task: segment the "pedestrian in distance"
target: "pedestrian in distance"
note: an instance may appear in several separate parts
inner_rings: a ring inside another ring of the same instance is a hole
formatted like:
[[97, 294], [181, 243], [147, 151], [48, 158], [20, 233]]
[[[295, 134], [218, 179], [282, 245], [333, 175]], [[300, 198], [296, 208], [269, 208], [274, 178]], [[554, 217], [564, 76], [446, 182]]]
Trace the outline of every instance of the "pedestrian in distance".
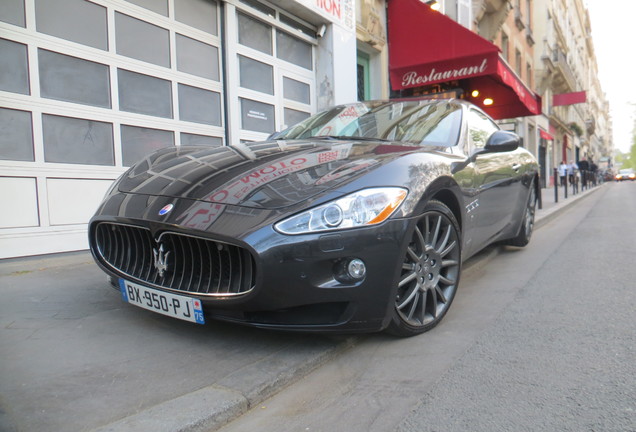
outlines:
[[573, 161], [575, 160], [571, 160], [570, 163], [567, 168], [568, 178], [569, 182], [572, 186], [572, 190], [574, 194], [578, 193], [578, 180], [579, 180], [577, 176], [578, 172], [578, 165]]
[[567, 173], [570, 184], [574, 184], [575, 182], [575, 175], [578, 170], [578, 166], [572, 159], [567, 167]]
[[587, 160], [584, 158], [577, 162], [577, 164], [580, 172], [582, 183], [582, 190], [586, 189], [588, 185], [588, 182], [591, 180], [589, 164]]
[[559, 175], [560, 179], [560, 185], [563, 186], [565, 185], [566, 177], [568, 169], [568, 166], [565, 161], [562, 161], [558, 168]]

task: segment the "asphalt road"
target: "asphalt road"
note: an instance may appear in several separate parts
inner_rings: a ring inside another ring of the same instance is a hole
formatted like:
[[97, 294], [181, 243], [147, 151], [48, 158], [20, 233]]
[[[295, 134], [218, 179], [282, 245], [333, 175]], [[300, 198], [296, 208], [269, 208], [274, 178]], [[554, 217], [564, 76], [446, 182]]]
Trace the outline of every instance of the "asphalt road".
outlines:
[[607, 185], [537, 231], [530, 246], [523, 250], [507, 249], [481, 267], [475, 267], [465, 274], [455, 302], [441, 325], [422, 337], [400, 340], [377, 335], [366, 337], [357, 345], [223, 428], [223, 432], [256, 431], [347, 431], [351, 432], [418, 431], [636, 431], [636, 195], [636, 183]]

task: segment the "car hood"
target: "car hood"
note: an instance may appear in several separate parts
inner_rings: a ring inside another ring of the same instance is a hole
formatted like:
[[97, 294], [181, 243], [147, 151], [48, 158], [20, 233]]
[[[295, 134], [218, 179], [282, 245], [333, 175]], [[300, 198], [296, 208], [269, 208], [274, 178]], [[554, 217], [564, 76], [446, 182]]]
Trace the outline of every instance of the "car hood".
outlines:
[[211, 148], [205, 147], [176, 147], [157, 151], [139, 162], [123, 175], [116, 188], [121, 192], [157, 196], [194, 199], [215, 203], [257, 208], [280, 208], [295, 204], [361, 176], [408, 153], [427, 151], [418, 146], [373, 141], [317, 140], [313, 141], [277, 141]]

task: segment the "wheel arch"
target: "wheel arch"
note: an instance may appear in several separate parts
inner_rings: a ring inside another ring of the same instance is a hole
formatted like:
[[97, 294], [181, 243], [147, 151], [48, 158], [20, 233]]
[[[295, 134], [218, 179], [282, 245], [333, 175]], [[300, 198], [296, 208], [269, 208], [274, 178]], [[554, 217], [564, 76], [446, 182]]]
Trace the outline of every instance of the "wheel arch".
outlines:
[[443, 177], [438, 179], [429, 185], [428, 186], [426, 191], [422, 196], [418, 205], [416, 213], [419, 214], [425, 206], [428, 201], [432, 200], [436, 200], [441, 202], [449, 208], [455, 217], [459, 225], [460, 232], [463, 232], [464, 224], [464, 213], [462, 210], [462, 201], [460, 188], [452, 177]]
[[461, 233], [463, 230], [463, 221], [460, 203], [458, 198], [455, 193], [448, 189], [443, 189], [436, 192], [431, 198], [441, 202], [447, 206], [451, 211], [455, 217], [459, 225], [460, 231]]

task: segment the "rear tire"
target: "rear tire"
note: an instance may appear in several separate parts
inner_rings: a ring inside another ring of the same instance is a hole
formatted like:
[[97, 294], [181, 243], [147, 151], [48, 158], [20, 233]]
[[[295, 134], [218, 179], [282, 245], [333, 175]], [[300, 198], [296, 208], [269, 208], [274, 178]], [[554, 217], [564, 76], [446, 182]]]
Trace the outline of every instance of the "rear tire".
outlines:
[[514, 238], [507, 241], [505, 243], [512, 246], [524, 247], [529, 243], [533, 233], [536, 210], [537, 195], [534, 180], [530, 183], [530, 191], [525, 210], [523, 216], [522, 225], [518, 235]]
[[459, 224], [450, 209], [445, 204], [432, 199], [425, 207], [422, 215], [416, 224], [402, 261], [396, 296], [391, 319], [387, 332], [400, 337], [407, 337], [417, 335], [434, 328], [442, 319], [447, 312], [454, 298], [459, 282], [461, 263], [461, 245]]

